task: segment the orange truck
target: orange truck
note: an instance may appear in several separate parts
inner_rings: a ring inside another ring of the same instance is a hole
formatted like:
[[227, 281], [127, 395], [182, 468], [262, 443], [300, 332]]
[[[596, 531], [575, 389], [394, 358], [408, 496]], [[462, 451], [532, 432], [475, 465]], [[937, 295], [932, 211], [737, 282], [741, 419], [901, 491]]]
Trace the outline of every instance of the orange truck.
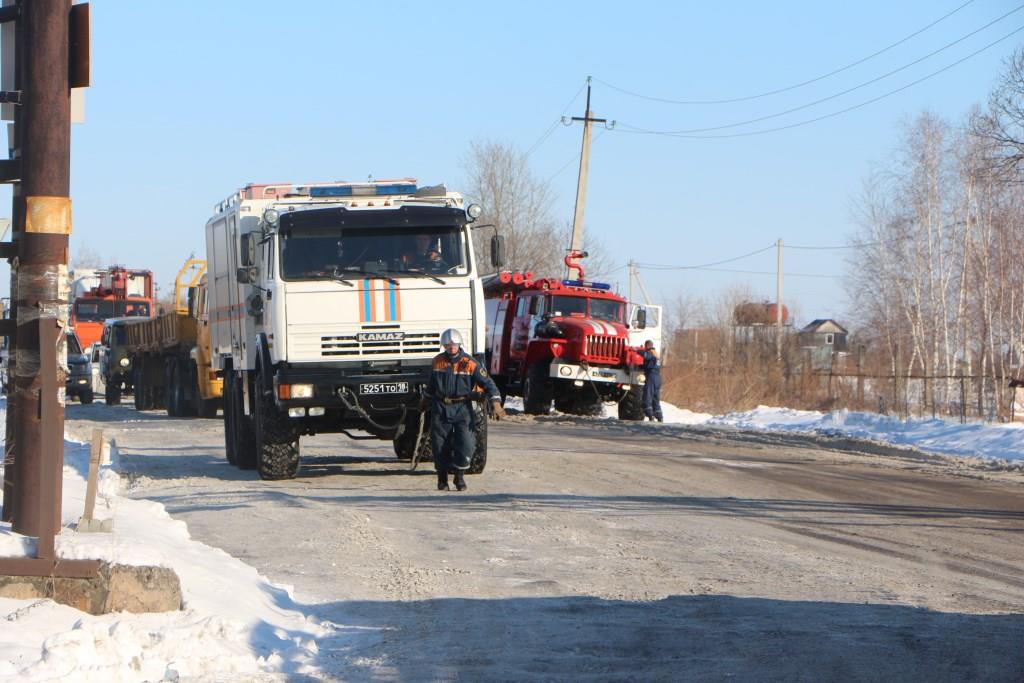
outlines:
[[99, 283], [78, 296], [74, 299], [71, 312], [71, 323], [84, 350], [101, 339], [104, 321], [110, 318], [129, 317], [147, 318], [153, 315], [154, 309], [153, 282], [152, 272], [148, 270], [129, 269], [119, 266], [112, 266], [106, 270], [97, 272]]

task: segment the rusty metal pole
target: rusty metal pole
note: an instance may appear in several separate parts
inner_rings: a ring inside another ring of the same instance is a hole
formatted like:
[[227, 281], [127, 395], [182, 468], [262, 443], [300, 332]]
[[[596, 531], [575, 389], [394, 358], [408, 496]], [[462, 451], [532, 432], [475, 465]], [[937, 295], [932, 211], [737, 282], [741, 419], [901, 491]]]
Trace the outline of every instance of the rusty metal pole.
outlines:
[[[54, 442], [60, 451], [63, 443], [52, 436], [64, 433], [64, 405], [58, 402], [56, 411], [46, 411], [50, 424], [43, 425], [42, 403], [53, 399], [44, 395], [41, 368], [57, 369], [55, 343], [40, 344], [39, 324], [52, 319], [53, 324], [66, 320], [68, 237], [71, 229], [70, 164], [69, 20], [72, 0], [33, 0], [22, 3], [22, 32], [24, 43], [22, 70], [23, 108], [21, 203], [24, 214], [24, 231], [18, 238], [17, 307], [17, 359], [14, 383], [16, 440], [15, 497], [13, 528], [16, 533], [35, 536], [59, 532], [60, 516], [62, 452], [50, 453]], [[57, 528], [43, 528], [42, 503], [56, 513], [44, 515]], [[45, 378], [49, 389], [60, 389], [59, 378]], [[49, 440], [51, 448], [42, 447]]]
[[[16, 403], [13, 399], [13, 379], [17, 354], [16, 334], [10, 332], [7, 338], [8, 357], [7, 364], [8, 399], [5, 420], [4, 470], [3, 487], [3, 507], [0, 519], [5, 522], [12, 522], [18, 492], [14, 484], [15, 479], [17, 430], [15, 417]], [[20, 182], [12, 182], [12, 246], [16, 247], [16, 243], [24, 228]], [[21, 150], [22, 118], [21, 107], [14, 107], [13, 123], [9, 130], [9, 159], [20, 160]], [[24, 43], [20, 21], [14, 21], [14, 51], [15, 55], [14, 84], [15, 90], [20, 92], [22, 85], [21, 65], [25, 62], [22, 52]], [[11, 267], [9, 321], [16, 326], [17, 275], [15, 254], [8, 254]]]

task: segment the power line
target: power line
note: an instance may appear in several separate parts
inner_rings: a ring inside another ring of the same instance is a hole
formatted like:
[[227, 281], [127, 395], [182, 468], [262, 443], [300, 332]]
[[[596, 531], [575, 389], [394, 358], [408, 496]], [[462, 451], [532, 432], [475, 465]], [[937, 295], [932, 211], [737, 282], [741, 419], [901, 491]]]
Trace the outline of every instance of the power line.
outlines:
[[[873, 98], [840, 110], [809, 119], [782, 126], [766, 129], [736, 133], [708, 135], [695, 135], [642, 129], [620, 122], [620, 126], [616, 130], [626, 134], [640, 134], [695, 139], [721, 139], [753, 136], [777, 132], [811, 124], [856, 110], [908, 89], [940, 74], [972, 58], [1024, 30], [1024, 25], [958, 60], [921, 78], [895, 89]], [[621, 126], [628, 126], [634, 130], [624, 130]]]
[[[706, 272], [715, 272], [760, 275], [764, 275], [777, 276], [777, 271], [762, 271], [716, 268], [696, 266], [675, 269], [698, 270]], [[812, 278], [835, 279], [844, 279], [843, 276], [822, 274], [804, 273], [795, 273], [783, 272], [783, 276], [788, 277], [801, 277]], [[637, 262], [636, 267], [643, 269], [656, 269]]]
[[652, 264], [636, 264], [640, 267], [652, 270], [681, 270], [704, 269], [710, 267], [738, 261], [776, 248], [778, 246], [774, 243], [768, 246], [743, 255], [710, 263], [695, 265], [680, 266], [676, 265]]
[[561, 122], [561, 119], [583, 91], [586, 86], [586, 81], [563, 108], [560, 114], [530, 148], [524, 153], [523, 158], [524, 162], [537, 149], [544, 144]]
[[789, 86], [753, 95], [726, 99], [708, 100], [676, 100], [646, 95], [626, 90], [597, 78], [595, 80], [612, 89], [627, 95], [642, 99], [670, 104], [687, 105], [712, 105], [734, 103], [752, 100], [786, 92], [806, 86], [833, 76], [872, 59], [902, 44], [933, 27], [971, 4], [975, 0], [968, 1], [920, 29], [901, 39], [869, 55], [835, 70], [814, 78]]
[[755, 118], [723, 125], [708, 127], [669, 131], [660, 131], [666, 133], [697, 133], [728, 129], [747, 125], [783, 116], [812, 107], [825, 102], [830, 101], [878, 82], [918, 64], [958, 44], [1000, 21], [1024, 8], [1024, 3], [1009, 12], [979, 28], [915, 60], [879, 76], [837, 93], [783, 111]]
[[[874, 247], [889, 245], [913, 239], [919, 236], [914, 234], [905, 235], [882, 240], [867, 242], [853, 242], [843, 245], [817, 246], [803, 245], [796, 245], [786, 244], [785, 249], [806, 250], [835, 250], [856, 249]], [[945, 232], [958, 227], [962, 227], [966, 224], [963, 220], [939, 226], [938, 230]]]
[[[578, 153], [574, 157], [570, 159], [545, 181], [548, 183], [552, 182], [555, 178], [567, 169], [571, 165], [575, 162], [579, 161], [582, 153]], [[593, 143], [597, 142], [609, 128], [604, 128], [594, 137]]]

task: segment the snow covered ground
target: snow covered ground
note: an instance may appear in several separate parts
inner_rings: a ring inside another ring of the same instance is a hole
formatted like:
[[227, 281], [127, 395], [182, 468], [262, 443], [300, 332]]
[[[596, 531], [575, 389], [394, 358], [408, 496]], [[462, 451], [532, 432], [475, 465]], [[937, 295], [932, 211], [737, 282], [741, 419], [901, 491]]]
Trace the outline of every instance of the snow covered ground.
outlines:
[[[288, 587], [273, 584], [247, 565], [220, 550], [191, 540], [186, 525], [169, 517], [161, 504], [120, 497], [116, 451], [111, 464], [102, 468], [96, 517], [114, 519], [114, 533], [90, 534], [65, 533], [57, 538], [58, 555], [71, 558], [93, 558], [132, 564], [151, 564], [172, 567], [181, 579], [185, 604], [183, 611], [165, 614], [91, 616], [46, 600], [0, 600], [0, 681], [270, 680], [279, 676], [326, 676], [313, 665], [319, 639], [337, 632], [338, 624], [317, 622], [302, 614]], [[941, 455], [983, 459], [1007, 468], [1024, 466], [1024, 425], [962, 424], [940, 420], [902, 420], [871, 414], [840, 412], [827, 414], [768, 407], [720, 416], [695, 413], [664, 404], [666, 425], [644, 423], [652, 428], [671, 429], [673, 425], [700, 425], [704, 427], [848, 436], [916, 448]], [[66, 440], [63, 507], [65, 526], [72, 529], [83, 508], [89, 446]], [[34, 541], [13, 533], [9, 524], [0, 524], [0, 556], [25, 555], [33, 550]], [[2, 433], [4, 404], [0, 400], [0, 429]], [[506, 407], [521, 408], [513, 398]]]

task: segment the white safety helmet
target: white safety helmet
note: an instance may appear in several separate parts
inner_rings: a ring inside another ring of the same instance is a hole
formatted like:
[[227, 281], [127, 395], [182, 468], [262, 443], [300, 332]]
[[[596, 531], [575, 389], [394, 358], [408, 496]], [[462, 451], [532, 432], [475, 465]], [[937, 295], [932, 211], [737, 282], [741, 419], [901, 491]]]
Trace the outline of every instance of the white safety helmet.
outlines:
[[442, 346], [446, 346], [450, 343], [456, 343], [461, 347], [463, 344], [463, 339], [461, 334], [457, 329], [449, 328], [444, 331], [441, 335], [440, 340]]

